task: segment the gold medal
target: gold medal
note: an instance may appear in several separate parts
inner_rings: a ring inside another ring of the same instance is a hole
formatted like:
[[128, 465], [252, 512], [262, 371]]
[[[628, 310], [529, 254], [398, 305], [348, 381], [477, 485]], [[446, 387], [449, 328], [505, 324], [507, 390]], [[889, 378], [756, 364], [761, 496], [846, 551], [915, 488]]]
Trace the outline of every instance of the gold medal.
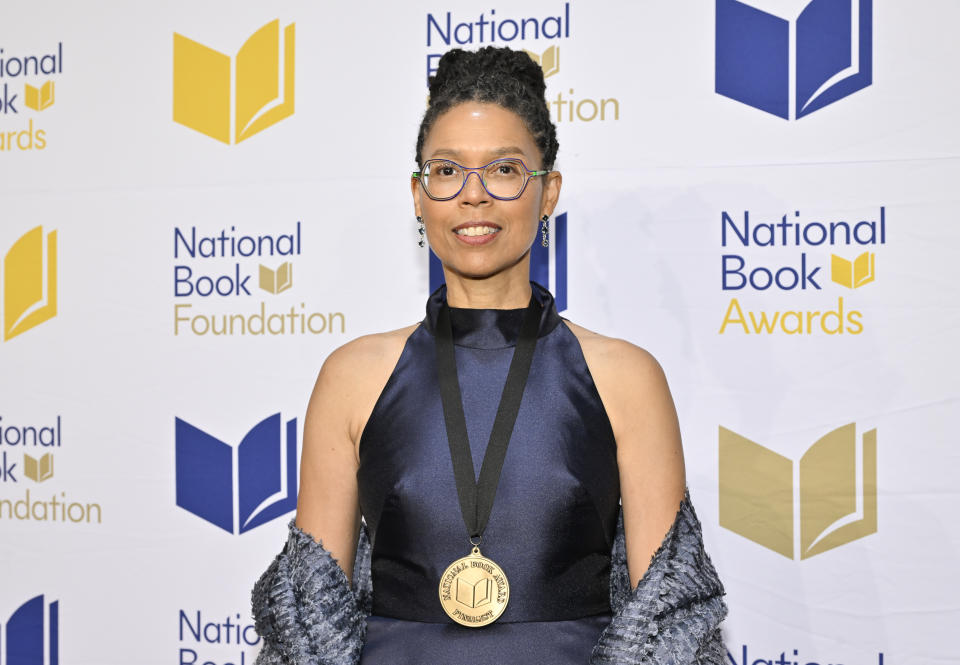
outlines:
[[493, 623], [505, 611], [509, 598], [509, 584], [503, 571], [494, 561], [483, 556], [478, 547], [474, 546], [470, 555], [456, 560], [446, 569], [441, 577], [439, 588], [440, 601], [444, 610], [453, 621], [468, 627], [481, 627]]

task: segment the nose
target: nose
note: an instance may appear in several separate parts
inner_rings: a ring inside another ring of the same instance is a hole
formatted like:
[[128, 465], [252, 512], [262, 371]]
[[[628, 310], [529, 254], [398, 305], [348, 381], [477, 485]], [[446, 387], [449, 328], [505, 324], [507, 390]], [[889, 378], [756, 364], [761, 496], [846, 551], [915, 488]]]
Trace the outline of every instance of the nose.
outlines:
[[[483, 185], [481, 173], [478, 171], [467, 171], [465, 181], [462, 189], [458, 198], [464, 203], [475, 205], [490, 199], [488, 192]], [[476, 176], [475, 180], [471, 179], [471, 176]]]

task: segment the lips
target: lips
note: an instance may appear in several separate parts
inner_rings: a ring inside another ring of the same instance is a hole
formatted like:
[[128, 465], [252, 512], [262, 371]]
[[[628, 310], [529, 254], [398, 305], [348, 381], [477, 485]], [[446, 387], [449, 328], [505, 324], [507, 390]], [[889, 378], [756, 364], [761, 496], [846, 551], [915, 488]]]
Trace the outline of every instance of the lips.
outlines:
[[453, 228], [452, 231], [457, 240], [464, 245], [475, 247], [484, 245], [493, 242], [498, 236], [502, 228], [500, 225], [490, 222], [482, 220], [473, 220], [461, 224]]
[[452, 229], [455, 234], [462, 238], [477, 238], [494, 235], [501, 230], [501, 226], [485, 221], [471, 221], [459, 225]]

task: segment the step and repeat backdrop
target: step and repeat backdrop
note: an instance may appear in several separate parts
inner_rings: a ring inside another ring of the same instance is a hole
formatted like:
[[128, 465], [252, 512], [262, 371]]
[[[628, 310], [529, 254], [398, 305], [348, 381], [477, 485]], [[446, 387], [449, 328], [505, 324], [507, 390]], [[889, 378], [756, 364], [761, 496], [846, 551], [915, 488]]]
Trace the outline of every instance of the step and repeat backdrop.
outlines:
[[103, 1], [6, 3], [0, 14], [0, 665], [252, 665], [260, 645], [250, 617], [250, 587], [282, 545], [296, 502], [304, 411], [317, 372], [328, 353], [354, 337], [419, 321], [429, 290], [443, 277], [418, 238], [409, 189], [416, 133], [427, 95], [426, 81], [445, 49], [493, 44], [526, 49], [544, 68], [565, 183], [548, 250], [536, 249], [532, 272], [555, 293], [565, 318], [649, 349], [664, 366], [679, 411], [690, 487], [709, 551], [725, 582], [730, 613], [724, 631], [729, 665], [933, 665], [960, 662], [952, 634], [960, 623], [958, 442], [960, 291], [954, 278], [960, 234], [957, 3], [950, 0], [756, 0], [325, 3], [190, 2], [140, 3]]

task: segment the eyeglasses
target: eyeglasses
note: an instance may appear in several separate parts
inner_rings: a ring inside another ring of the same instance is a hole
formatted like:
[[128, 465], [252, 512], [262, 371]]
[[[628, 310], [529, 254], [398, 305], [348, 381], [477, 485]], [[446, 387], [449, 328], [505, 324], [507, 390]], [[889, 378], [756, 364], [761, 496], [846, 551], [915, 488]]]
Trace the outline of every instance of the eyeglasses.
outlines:
[[442, 159], [427, 160], [422, 166], [422, 170], [413, 172], [412, 177], [419, 180], [427, 196], [434, 200], [443, 201], [455, 198], [460, 194], [471, 172], [476, 172], [481, 183], [487, 193], [493, 198], [500, 200], [513, 200], [521, 196], [530, 178], [547, 174], [549, 170], [532, 171], [518, 158], [501, 158], [480, 167], [465, 167], [450, 160]]

